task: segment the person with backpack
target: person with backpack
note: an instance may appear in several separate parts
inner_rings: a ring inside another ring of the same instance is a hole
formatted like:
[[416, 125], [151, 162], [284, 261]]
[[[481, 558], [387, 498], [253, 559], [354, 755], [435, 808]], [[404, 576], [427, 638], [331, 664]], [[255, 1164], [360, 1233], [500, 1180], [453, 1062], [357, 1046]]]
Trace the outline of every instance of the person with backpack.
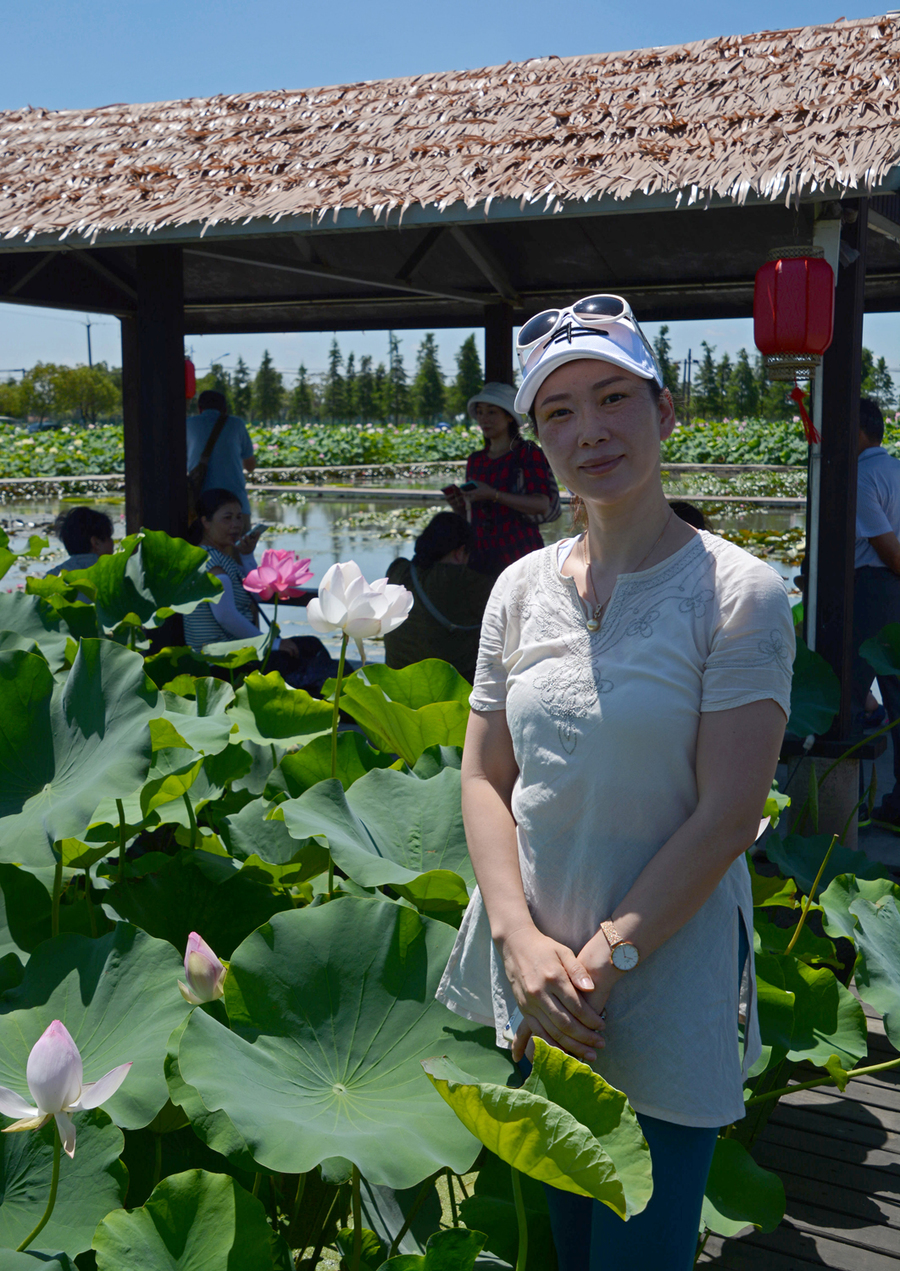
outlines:
[[[187, 418], [187, 466], [194, 504], [204, 492], [215, 489], [224, 489], [234, 492], [241, 506], [244, 534], [250, 529], [251, 520], [244, 473], [252, 473], [256, 466], [253, 445], [244, 420], [229, 414], [225, 396], [217, 390], [206, 390], [200, 394], [197, 404], [199, 413]], [[252, 552], [255, 541], [246, 548]]]
[[471, 568], [495, 578], [510, 564], [544, 545], [538, 525], [558, 519], [561, 514], [558, 489], [553, 475], [540, 447], [522, 437], [515, 407], [516, 391], [511, 385], [490, 381], [468, 401], [468, 412], [481, 429], [485, 442], [484, 448], [468, 456], [464, 486], [447, 486], [445, 493], [454, 511], [467, 517], [475, 530], [475, 544], [470, 561]]

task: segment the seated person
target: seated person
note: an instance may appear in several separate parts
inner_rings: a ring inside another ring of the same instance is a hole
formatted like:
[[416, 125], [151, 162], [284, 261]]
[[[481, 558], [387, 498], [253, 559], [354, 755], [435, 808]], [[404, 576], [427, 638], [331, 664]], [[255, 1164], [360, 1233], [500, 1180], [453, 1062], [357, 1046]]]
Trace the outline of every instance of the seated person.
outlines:
[[387, 571], [388, 582], [408, 587], [414, 597], [413, 607], [405, 622], [384, 638], [387, 666], [398, 669], [427, 658], [440, 658], [451, 664], [471, 683], [474, 677], [482, 615], [493, 585], [493, 579], [468, 567], [469, 556], [475, 542], [475, 532], [467, 520], [453, 512], [440, 512], [432, 519], [416, 541], [413, 561], [400, 557], [392, 562]]
[[[184, 618], [185, 638], [194, 651], [202, 656], [202, 646], [213, 643], [260, 637], [259, 612], [255, 596], [243, 587], [243, 577], [256, 566], [252, 556], [242, 557], [235, 546], [243, 535], [243, 509], [236, 495], [225, 489], [210, 489], [202, 494], [197, 505], [198, 515], [189, 532], [192, 541], [206, 550], [209, 558], [209, 572], [216, 575], [222, 584], [223, 594], [216, 604], [202, 603]], [[290, 639], [275, 637], [266, 671], [277, 670], [289, 685], [317, 693], [323, 681], [336, 673], [337, 663], [315, 636]]]
[[58, 533], [68, 554], [68, 559], [48, 570], [46, 576], [59, 574], [65, 570], [85, 569], [95, 565], [101, 555], [113, 554], [114, 548], [112, 522], [108, 516], [87, 506], [79, 506], [70, 510], [60, 522]]

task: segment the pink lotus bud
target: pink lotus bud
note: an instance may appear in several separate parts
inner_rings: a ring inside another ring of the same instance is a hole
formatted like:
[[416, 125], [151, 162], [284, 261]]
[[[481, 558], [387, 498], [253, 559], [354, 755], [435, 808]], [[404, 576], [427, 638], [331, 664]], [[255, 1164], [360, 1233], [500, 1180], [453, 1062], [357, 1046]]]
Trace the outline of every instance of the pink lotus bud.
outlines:
[[195, 932], [190, 932], [184, 962], [187, 984], [179, 980], [178, 985], [185, 1000], [194, 1005], [213, 1001], [223, 996], [227, 969], [203, 939]]
[[309, 558], [298, 560], [293, 551], [268, 549], [263, 553], [260, 565], [243, 579], [244, 589], [258, 594], [261, 600], [267, 601], [276, 596], [280, 599], [292, 598], [301, 595], [305, 585], [313, 578]]

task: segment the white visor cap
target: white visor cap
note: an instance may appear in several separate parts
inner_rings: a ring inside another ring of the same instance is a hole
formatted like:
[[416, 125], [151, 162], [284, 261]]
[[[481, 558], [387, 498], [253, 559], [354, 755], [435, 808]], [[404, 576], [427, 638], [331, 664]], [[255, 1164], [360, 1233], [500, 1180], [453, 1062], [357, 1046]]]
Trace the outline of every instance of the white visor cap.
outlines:
[[478, 402], [498, 406], [512, 416], [516, 417], [516, 389], [510, 385], [500, 382], [489, 382], [484, 385], [483, 389], [472, 396], [467, 402], [467, 411], [470, 417], [475, 419], [474, 408]]
[[624, 322], [611, 320], [603, 330], [585, 327], [574, 321], [559, 329], [545, 347], [535, 365], [530, 369], [518, 391], [515, 401], [515, 409], [523, 414], [528, 413], [543, 382], [556, 368], [568, 362], [587, 358], [610, 363], [623, 368], [642, 378], [655, 381], [662, 388], [662, 378], [654, 356], [640, 335]]

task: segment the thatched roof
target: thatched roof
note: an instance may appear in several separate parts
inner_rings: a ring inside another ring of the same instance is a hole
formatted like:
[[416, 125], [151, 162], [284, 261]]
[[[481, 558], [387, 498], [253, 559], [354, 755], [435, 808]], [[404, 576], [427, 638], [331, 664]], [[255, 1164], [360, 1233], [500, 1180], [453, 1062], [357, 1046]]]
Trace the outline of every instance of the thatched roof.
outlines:
[[675, 192], [689, 202], [719, 195], [740, 203], [755, 194], [768, 201], [804, 197], [823, 189], [877, 189], [900, 159], [900, 22], [884, 17], [613, 54], [540, 59], [498, 67], [332, 87], [64, 111], [34, 109], [0, 112], [0, 237], [84, 234], [308, 215], [316, 220], [348, 208], [376, 214], [416, 204], [471, 207], [507, 198], [552, 209], [577, 200]]

